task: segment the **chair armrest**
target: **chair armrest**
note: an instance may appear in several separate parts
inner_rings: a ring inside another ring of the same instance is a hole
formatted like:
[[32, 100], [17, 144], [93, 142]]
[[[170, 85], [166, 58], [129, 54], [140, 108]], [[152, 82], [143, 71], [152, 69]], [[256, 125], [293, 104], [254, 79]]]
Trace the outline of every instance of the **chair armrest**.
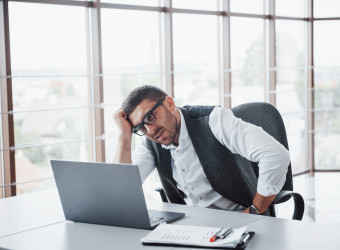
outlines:
[[167, 202], [168, 204], [168, 200], [165, 193], [164, 189], [161, 187], [159, 187], [154, 190], [158, 192], [159, 192], [160, 195], [163, 202]]
[[302, 219], [304, 212], [304, 200], [302, 196], [298, 193], [291, 191], [280, 191], [282, 192], [278, 193], [274, 200], [272, 204], [279, 204], [286, 201], [292, 197], [293, 197], [295, 206], [294, 209], [294, 213], [292, 219], [297, 220], [302, 220]]

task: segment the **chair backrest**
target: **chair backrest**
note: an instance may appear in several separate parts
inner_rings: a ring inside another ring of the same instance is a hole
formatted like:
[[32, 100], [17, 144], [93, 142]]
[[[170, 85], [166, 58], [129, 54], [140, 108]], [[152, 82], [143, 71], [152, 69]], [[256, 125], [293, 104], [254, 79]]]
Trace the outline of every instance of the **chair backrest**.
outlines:
[[[276, 108], [270, 104], [262, 102], [253, 102], [239, 105], [231, 109], [236, 117], [240, 118], [244, 121], [255, 125], [263, 128], [264, 132], [265, 131], [273, 137], [279, 142], [288, 150], [289, 150], [287, 137], [285, 127], [282, 118], [280, 114]], [[293, 183], [291, 165], [290, 163], [288, 169], [286, 176], [286, 181], [282, 189], [283, 190], [293, 190]], [[254, 162], [251, 162], [254, 171], [257, 177], [258, 175], [258, 164]]]
[[[242, 104], [232, 108], [234, 115], [244, 121], [260, 127], [284, 146], [288, 151], [289, 149], [285, 127], [281, 116], [277, 109], [270, 104], [262, 102], [250, 103]], [[276, 200], [269, 208], [269, 214], [275, 217], [275, 210], [274, 205], [287, 201], [292, 197], [298, 200], [295, 204], [295, 209], [298, 213], [292, 218], [301, 220], [302, 216], [303, 216], [304, 206], [303, 198], [298, 194], [291, 192], [293, 189], [293, 184], [291, 164], [289, 164], [286, 176], [286, 181], [281, 191], [286, 191], [279, 193]], [[242, 169], [251, 171], [250, 164], [257, 178], [258, 176], [258, 163], [247, 160], [239, 155], [235, 154], [236, 163]], [[163, 196], [163, 201], [167, 202], [166, 196], [163, 189], [158, 190]], [[180, 204], [186, 204], [182, 198], [180, 202], [174, 202]], [[184, 196], [178, 193], [178, 197], [182, 197]], [[174, 186], [172, 186], [174, 190], [178, 189]], [[301, 197], [299, 200], [297, 196]], [[298, 209], [296, 209], [298, 205]]]

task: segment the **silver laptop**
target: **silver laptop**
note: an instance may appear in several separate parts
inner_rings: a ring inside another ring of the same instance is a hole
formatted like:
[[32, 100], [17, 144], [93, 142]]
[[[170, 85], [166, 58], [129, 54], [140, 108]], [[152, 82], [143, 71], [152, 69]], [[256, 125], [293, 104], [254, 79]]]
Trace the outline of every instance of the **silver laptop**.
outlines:
[[185, 213], [178, 213], [163, 211], [148, 211], [146, 205], [141, 182], [138, 166], [127, 164], [117, 164], [77, 162], [51, 160], [51, 164], [65, 216], [67, 220], [79, 222], [145, 229], [152, 229], [162, 222], [171, 222], [184, 217]]

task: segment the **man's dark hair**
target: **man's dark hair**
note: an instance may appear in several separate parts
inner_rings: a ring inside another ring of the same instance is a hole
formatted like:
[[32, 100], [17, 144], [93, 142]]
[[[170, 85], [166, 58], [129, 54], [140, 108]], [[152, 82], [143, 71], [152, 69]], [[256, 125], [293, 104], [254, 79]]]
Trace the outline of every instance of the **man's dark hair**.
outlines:
[[161, 89], [157, 87], [149, 85], [143, 85], [145, 86], [138, 87], [131, 91], [125, 100], [124, 101], [123, 100], [122, 107], [128, 117], [133, 111], [143, 100], [148, 99], [152, 101], [157, 101], [167, 96], [167, 94]]

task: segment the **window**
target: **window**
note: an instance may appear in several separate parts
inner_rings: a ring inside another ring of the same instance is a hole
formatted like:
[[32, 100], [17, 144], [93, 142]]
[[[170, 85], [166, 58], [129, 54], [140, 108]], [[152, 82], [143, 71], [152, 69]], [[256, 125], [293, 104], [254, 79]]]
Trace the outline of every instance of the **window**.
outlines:
[[291, 159], [294, 172], [301, 172], [308, 169], [307, 160], [308, 156], [307, 109], [307, 98], [308, 94], [306, 76], [307, 72], [306, 68], [306, 64], [305, 43], [306, 45], [305, 32], [306, 28], [304, 22], [287, 20], [276, 20], [276, 38], [277, 72], [276, 103], [278, 109], [282, 115], [286, 128], [290, 150]]
[[[87, 63], [85, 17], [85, 10], [79, 7], [59, 6], [25, 3], [9, 2], [9, 21], [11, 48], [13, 107], [15, 150], [16, 174], [17, 194], [43, 189], [53, 185], [53, 175], [49, 164], [49, 159], [61, 159], [89, 161], [91, 153], [91, 134], [89, 130], [90, 118], [88, 95], [89, 91], [87, 73]], [[19, 184], [29, 182], [31, 184]]]
[[[2, 189], [1, 196], [6, 196], [44, 189], [54, 185], [53, 177], [49, 163], [49, 159], [64, 159], [82, 161], [112, 161], [116, 145], [118, 132], [112, 116], [131, 89], [144, 84], [156, 85], [173, 93], [177, 105], [221, 105], [229, 108], [245, 102], [264, 101], [275, 105], [281, 113], [286, 126], [294, 174], [322, 170], [340, 170], [340, 161], [338, 148], [340, 116], [340, 64], [339, 1], [331, 0], [212, 0], [171, 0], [167, 1], [151, 0], [139, 1], [105, 0], [95, 6], [89, 1], [74, 1], [42, 0], [38, 3], [8, 0], [0, 2], [10, 8], [2, 8], [1, 18], [9, 16], [8, 25], [4, 18], [0, 19], [0, 59], [2, 111], [1, 170], [0, 185]], [[147, 197], [153, 197], [152, 190], [156, 181], [151, 180], [145, 187]], [[314, 13], [307, 13], [312, 2], [314, 7]], [[134, 138], [133, 149], [140, 138]], [[229, 6], [222, 5], [229, 2]]]
[[335, 17], [339, 17], [340, 2], [336, 0], [314, 0], [314, 17], [320, 18]]
[[315, 23], [315, 31], [314, 35], [315, 39], [315, 87], [314, 91], [315, 105], [315, 161], [317, 169], [340, 169], [339, 147], [337, 145], [337, 141], [340, 137], [340, 67], [340, 60], [339, 62], [340, 50], [338, 46], [340, 39], [340, 33], [338, 27], [340, 24], [340, 20], [335, 21], [319, 21]]
[[102, 9], [102, 28], [104, 91], [105, 138], [106, 158], [106, 162], [112, 162], [115, 149], [114, 145], [118, 138], [118, 133], [117, 128], [112, 117], [113, 113], [120, 107], [122, 102], [130, 91], [139, 86], [146, 84], [155, 85], [162, 88], [162, 70], [160, 22], [160, 13], [125, 10]]
[[243, 13], [260, 14], [264, 14], [264, 1], [262, 0], [231, 0], [230, 3], [230, 11], [232, 12]]
[[180, 106], [189, 104], [214, 105], [218, 104], [218, 54], [217, 25], [219, 20], [214, 16], [194, 15], [186, 14], [175, 14], [173, 15], [174, 71], [175, 93], [176, 104]]
[[265, 70], [264, 27], [264, 19], [257, 19], [237, 17], [231, 17], [231, 32], [230, 36], [231, 42], [231, 67], [232, 71], [231, 75], [232, 83], [231, 81], [232, 102], [232, 106], [236, 106], [243, 103], [255, 101], [264, 101], [265, 97]]
[[307, 6], [307, 1], [305, 0], [276, 0], [275, 11], [276, 9], [276, 15], [280, 16], [297, 17], [305, 17], [306, 15]]
[[172, 6], [173, 8], [192, 9], [210, 11], [216, 11], [218, 8], [219, 1], [215, 0], [172, 0]]

